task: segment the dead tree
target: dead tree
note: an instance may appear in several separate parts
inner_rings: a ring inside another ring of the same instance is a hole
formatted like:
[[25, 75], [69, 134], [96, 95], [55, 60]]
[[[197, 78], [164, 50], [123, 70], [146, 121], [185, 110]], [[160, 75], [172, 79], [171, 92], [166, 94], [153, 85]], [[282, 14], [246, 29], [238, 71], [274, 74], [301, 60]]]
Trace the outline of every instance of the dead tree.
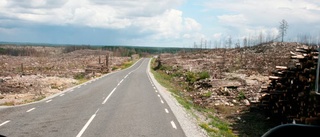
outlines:
[[288, 30], [288, 25], [287, 21], [283, 19], [280, 23], [279, 29], [281, 38], [281, 42], [283, 42], [284, 37], [286, 34], [287, 28]]

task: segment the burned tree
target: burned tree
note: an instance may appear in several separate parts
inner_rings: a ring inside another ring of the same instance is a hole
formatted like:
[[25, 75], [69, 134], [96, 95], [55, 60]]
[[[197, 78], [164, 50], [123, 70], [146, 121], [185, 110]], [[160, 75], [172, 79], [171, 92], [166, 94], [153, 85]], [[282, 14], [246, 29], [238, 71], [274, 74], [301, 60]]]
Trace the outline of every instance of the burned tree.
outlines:
[[281, 42], [283, 42], [284, 37], [286, 34], [287, 28], [288, 30], [288, 25], [287, 21], [283, 19], [280, 23], [279, 30], [280, 32]]

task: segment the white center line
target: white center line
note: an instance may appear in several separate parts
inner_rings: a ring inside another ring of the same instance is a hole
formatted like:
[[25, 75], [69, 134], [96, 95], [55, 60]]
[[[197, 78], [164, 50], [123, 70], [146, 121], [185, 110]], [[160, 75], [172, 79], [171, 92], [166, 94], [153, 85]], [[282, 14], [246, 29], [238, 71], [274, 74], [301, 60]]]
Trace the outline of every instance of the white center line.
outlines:
[[0, 123], [0, 127], [10, 122], [10, 120], [8, 120], [6, 121], [1, 124]]
[[30, 112], [34, 110], [36, 108], [32, 108], [28, 110], [25, 112]]
[[169, 113], [168, 109], [165, 109], [165, 112], [168, 113]]
[[103, 104], [107, 103], [106, 102], [116, 89], [117, 88], [114, 88], [104, 101], [101, 103]]
[[96, 115], [97, 114], [93, 114], [86, 124], [84, 126], [81, 131], [80, 131], [76, 137], [81, 137], [84, 132], [90, 124], [95, 117]]
[[64, 96], [66, 94], [62, 94], [59, 96]]
[[47, 100], [46, 103], [48, 103], [52, 101], [51, 99], [49, 100]]
[[171, 124], [174, 129], [178, 129], [177, 128], [175, 124], [174, 121], [171, 121]]

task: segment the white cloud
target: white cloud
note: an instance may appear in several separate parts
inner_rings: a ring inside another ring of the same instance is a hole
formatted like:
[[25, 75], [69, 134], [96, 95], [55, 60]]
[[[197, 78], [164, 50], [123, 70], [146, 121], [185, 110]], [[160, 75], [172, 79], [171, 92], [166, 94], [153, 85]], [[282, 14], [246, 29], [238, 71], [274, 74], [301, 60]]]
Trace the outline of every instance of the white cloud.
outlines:
[[[207, 11], [212, 11], [216, 12], [215, 16], [219, 22], [219, 25], [226, 27], [229, 30], [225, 33], [230, 33], [234, 35], [253, 35], [254, 33], [259, 34], [260, 32], [274, 34], [279, 32], [276, 31], [279, 24], [279, 22], [283, 19], [287, 20], [289, 27], [289, 31], [291, 35], [295, 35], [298, 33], [307, 33], [314, 30], [314, 28], [320, 27], [320, 17], [319, 19], [320, 11], [320, 3], [316, 0], [254, 0], [247, 0], [243, 1], [235, 0], [219, 0], [213, 1], [205, 2], [204, 6]], [[302, 26], [308, 26], [306, 30], [301, 30], [297, 28]]]
[[245, 16], [241, 14], [237, 14], [239, 15], [221, 15], [217, 17], [221, 23], [226, 25], [233, 26], [239, 26], [246, 25], [247, 20]]
[[0, 10], [0, 18], [9, 18], [13, 20], [18, 20], [50, 25], [65, 25], [86, 26], [95, 28], [118, 29], [133, 28], [131, 27], [138, 28], [140, 33], [153, 33], [151, 38], [158, 39], [173, 39], [182, 38], [184, 33], [195, 32], [201, 30], [201, 26], [195, 19], [183, 17], [182, 11], [173, 8], [181, 4], [184, 0], [135, 0], [137, 1], [127, 0], [70, 0], [66, 1], [62, 0], [53, 1], [45, 0], [34, 0], [30, 1], [24, 0], [2, 0], [0, 4], [5, 5]]

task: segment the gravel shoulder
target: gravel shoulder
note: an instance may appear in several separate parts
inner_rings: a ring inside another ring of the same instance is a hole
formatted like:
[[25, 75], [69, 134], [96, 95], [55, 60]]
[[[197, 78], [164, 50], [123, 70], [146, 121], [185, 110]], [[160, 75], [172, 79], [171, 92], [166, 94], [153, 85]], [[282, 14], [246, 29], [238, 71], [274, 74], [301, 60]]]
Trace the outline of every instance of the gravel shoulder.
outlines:
[[186, 110], [183, 106], [181, 106], [178, 102], [171, 94], [168, 90], [157, 82], [150, 70], [150, 65], [151, 61], [150, 59], [147, 71], [152, 81], [158, 90], [161, 95], [165, 100], [176, 117], [184, 132], [187, 137], [193, 137], [197, 136], [198, 137], [208, 137], [207, 133], [200, 127], [198, 125], [196, 118], [192, 116], [192, 114]]

